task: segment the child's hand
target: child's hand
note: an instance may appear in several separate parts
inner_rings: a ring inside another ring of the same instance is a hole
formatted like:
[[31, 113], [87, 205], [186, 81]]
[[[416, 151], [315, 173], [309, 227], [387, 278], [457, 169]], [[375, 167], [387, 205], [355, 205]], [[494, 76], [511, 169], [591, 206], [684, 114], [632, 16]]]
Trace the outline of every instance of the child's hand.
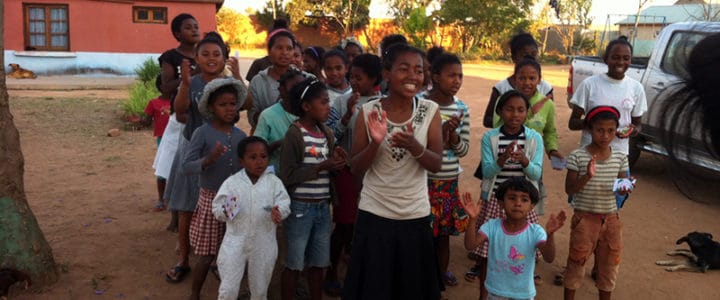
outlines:
[[[514, 145], [512, 144], [506, 148], [506, 152], [508, 151], [507, 149], [509, 148], [511, 152], [510, 153], [510, 157], [512, 161], [520, 163], [523, 167], [525, 167], [529, 164], [529, 160], [520, 146], [518, 146], [516, 141], [513, 141]], [[514, 146], [511, 149], [510, 146]]]
[[181, 66], [181, 83], [188, 87], [190, 86], [190, 76], [191, 78], [190, 69], [190, 61], [186, 59], [183, 59]]
[[555, 232], [561, 228], [562, 228], [566, 219], [567, 218], [564, 210], [561, 210], [559, 213], [555, 214], [551, 214], [546, 224], [545, 229], [548, 234], [550, 234]]
[[240, 74], [240, 71], [238, 59], [235, 57], [230, 57], [227, 62], [228, 67], [229, 66], [234, 78], [238, 79], [242, 78]]
[[227, 147], [218, 141], [217, 141], [214, 148], [213, 149], [208, 156], [207, 163], [207, 165], [211, 164], [217, 161], [228, 149]]
[[335, 147], [334, 151], [333, 152], [333, 157], [340, 159], [344, 161], [347, 161], [348, 157], [348, 155], [346, 151], [341, 147]]
[[594, 177], [596, 173], [596, 157], [597, 156], [593, 155], [589, 162], [587, 166], [587, 176], [590, 178]]
[[390, 137], [389, 142], [392, 147], [397, 147], [406, 149], [411, 152], [412, 148], [418, 149], [419, 148], [423, 148], [421, 144], [417, 140], [414, 136], [414, 130], [411, 124], [406, 127], [406, 131], [397, 131], [393, 133]]
[[470, 218], [475, 219], [479, 216], [482, 206], [482, 200], [476, 202], [472, 198], [471, 194], [469, 192], [465, 192], [462, 196], [462, 198], [460, 202], [461, 206], [465, 211]]
[[355, 112], [356, 106], [359, 100], [360, 96], [359, 92], [354, 92], [347, 102], [347, 115], [348, 113], [351, 117]]
[[282, 221], [282, 216], [279, 210], [279, 208], [276, 204], [276, 206], [273, 206], [271, 212], [271, 216], [273, 223], [277, 224], [276, 225], [281, 223]]
[[449, 119], [444, 122], [442, 126], [444, 130], [448, 130], [451, 132], [455, 132], [460, 125], [464, 112], [461, 111], [460, 115], [452, 115]]
[[371, 140], [374, 144], [380, 145], [383, 141], [387, 133], [386, 112], [379, 113], [378, 110], [372, 110], [368, 115], [367, 125]]
[[630, 137], [633, 132], [635, 129], [634, 125], [631, 124], [627, 127], [616, 131], [616, 137], [623, 139]]
[[318, 164], [315, 170], [320, 171], [325, 170], [332, 171], [336, 171], [340, 170], [345, 167], [346, 163], [346, 160], [335, 157], [331, 157]]

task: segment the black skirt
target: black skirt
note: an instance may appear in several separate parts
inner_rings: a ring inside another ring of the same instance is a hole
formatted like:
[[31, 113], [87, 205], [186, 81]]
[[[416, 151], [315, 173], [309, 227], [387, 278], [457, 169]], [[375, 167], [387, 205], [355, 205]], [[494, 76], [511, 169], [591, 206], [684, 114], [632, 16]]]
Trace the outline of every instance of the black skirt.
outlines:
[[394, 220], [380, 217], [365, 211], [359, 210], [352, 244], [351, 261], [345, 281], [342, 299], [371, 299], [375, 300], [394, 299], [400, 299], [435, 300], [440, 298], [442, 284], [439, 274], [437, 260], [434, 249], [431, 222], [430, 216], [417, 219], [405, 220]]

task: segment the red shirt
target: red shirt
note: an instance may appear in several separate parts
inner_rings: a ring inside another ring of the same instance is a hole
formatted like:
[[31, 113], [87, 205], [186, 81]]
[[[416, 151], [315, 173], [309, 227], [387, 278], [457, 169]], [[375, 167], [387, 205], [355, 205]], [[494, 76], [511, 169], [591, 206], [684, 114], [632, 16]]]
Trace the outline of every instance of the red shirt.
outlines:
[[170, 111], [170, 100], [158, 97], [158, 98], [151, 100], [146, 107], [144, 112], [147, 116], [152, 118], [154, 122], [154, 137], [161, 137], [169, 121]]

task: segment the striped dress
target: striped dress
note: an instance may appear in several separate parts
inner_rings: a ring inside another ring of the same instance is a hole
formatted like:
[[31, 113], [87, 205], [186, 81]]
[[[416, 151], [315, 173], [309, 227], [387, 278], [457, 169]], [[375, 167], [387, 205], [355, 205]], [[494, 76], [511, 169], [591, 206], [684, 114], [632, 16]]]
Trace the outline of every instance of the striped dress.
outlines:
[[[304, 155], [302, 165], [309, 167], [315, 166], [321, 163], [330, 157], [330, 152], [327, 139], [323, 133], [314, 133], [300, 126], [300, 128], [305, 146]], [[330, 199], [330, 175], [327, 170], [319, 171], [316, 179], [303, 182], [298, 185], [291, 194], [292, 199]]]
[[[428, 173], [428, 189], [431, 208], [431, 212], [433, 231], [434, 236], [458, 235], [459, 233], [464, 232], [468, 221], [467, 215], [460, 205], [459, 201], [458, 176], [461, 171], [459, 159], [467, 154], [469, 149], [470, 127], [470, 118], [468, 108], [461, 100], [455, 98], [452, 104], [444, 106], [439, 106], [439, 110], [441, 117], [443, 123], [455, 116], [462, 115], [461, 122], [457, 130], [460, 138], [459, 143], [447, 145], [443, 151], [442, 163], [441, 170], [436, 173]], [[427, 92], [422, 96], [427, 97]]]

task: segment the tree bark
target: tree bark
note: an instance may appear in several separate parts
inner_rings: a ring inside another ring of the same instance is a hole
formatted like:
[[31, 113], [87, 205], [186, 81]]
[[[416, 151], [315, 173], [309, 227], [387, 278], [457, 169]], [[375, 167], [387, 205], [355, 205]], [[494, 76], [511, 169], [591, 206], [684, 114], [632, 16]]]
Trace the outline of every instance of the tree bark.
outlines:
[[[27, 203], [23, 184], [24, 162], [19, 139], [19, 133], [13, 122], [13, 117], [9, 109], [9, 97], [7, 92], [5, 68], [4, 54], [4, 24], [0, 20], [0, 266], [14, 268], [28, 273], [36, 286], [56, 282], [58, 275], [51, 248], [45, 239], [35, 217]], [[0, 16], [4, 16], [4, 0], [0, 5]]]

